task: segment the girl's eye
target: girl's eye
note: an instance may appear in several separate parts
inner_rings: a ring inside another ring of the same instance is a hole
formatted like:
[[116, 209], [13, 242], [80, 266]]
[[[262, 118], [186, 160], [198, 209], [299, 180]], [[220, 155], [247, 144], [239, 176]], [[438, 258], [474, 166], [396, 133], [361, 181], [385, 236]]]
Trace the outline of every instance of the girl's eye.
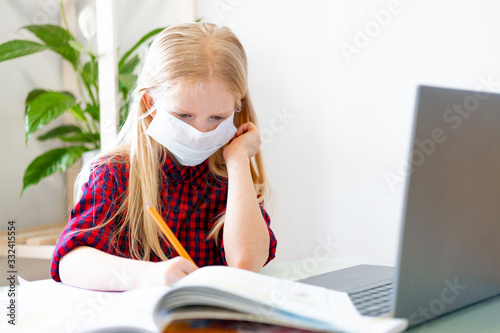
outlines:
[[177, 116], [182, 119], [186, 119], [190, 117], [190, 115], [188, 114], [181, 114], [183, 113], [179, 114], [178, 112]]
[[225, 119], [225, 117], [221, 116], [212, 116], [212, 120], [213, 119], [217, 121], [220, 121]]

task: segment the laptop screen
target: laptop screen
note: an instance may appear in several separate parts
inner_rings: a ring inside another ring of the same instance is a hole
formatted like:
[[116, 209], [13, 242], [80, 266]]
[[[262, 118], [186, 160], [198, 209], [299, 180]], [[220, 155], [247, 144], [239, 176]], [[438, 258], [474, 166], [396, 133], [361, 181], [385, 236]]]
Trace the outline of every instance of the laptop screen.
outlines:
[[422, 86], [418, 89], [416, 110], [410, 154], [403, 222], [398, 263], [399, 277], [396, 282], [395, 317], [409, 318], [411, 326], [434, 318], [500, 293], [500, 94]]

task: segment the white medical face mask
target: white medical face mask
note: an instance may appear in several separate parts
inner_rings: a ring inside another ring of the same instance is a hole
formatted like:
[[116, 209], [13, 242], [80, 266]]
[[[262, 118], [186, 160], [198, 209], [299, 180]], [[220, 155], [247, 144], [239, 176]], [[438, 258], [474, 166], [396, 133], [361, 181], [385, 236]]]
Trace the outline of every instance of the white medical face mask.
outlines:
[[228, 118], [220, 123], [215, 130], [208, 132], [201, 132], [168, 112], [160, 108], [156, 108], [156, 113], [146, 132], [150, 136], [169, 150], [181, 165], [186, 166], [194, 166], [200, 164], [213, 154], [231, 139], [236, 134], [237, 130], [233, 123], [234, 113]]

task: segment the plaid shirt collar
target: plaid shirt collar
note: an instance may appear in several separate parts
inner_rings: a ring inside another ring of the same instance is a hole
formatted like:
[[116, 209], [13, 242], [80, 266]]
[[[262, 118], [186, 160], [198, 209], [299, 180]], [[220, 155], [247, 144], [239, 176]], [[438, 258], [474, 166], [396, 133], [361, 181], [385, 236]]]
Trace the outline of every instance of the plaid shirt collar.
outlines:
[[165, 162], [162, 167], [163, 172], [166, 177], [171, 181], [175, 182], [179, 182], [188, 181], [193, 189], [197, 189], [200, 184], [205, 180], [209, 169], [208, 164], [208, 159], [198, 165], [194, 166], [186, 166], [181, 170], [170, 157], [166, 154]]

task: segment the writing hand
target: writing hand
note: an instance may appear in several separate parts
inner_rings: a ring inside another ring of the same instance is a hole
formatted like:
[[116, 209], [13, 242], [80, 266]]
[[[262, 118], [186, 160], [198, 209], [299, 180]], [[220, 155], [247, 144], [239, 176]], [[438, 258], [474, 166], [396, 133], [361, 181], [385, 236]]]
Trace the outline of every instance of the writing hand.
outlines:
[[166, 285], [170, 285], [199, 268], [189, 260], [179, 256], [163, 262], [151, 262], [148, 268], [144, 270], [144, 273], [139, 282], [138, 287]]

